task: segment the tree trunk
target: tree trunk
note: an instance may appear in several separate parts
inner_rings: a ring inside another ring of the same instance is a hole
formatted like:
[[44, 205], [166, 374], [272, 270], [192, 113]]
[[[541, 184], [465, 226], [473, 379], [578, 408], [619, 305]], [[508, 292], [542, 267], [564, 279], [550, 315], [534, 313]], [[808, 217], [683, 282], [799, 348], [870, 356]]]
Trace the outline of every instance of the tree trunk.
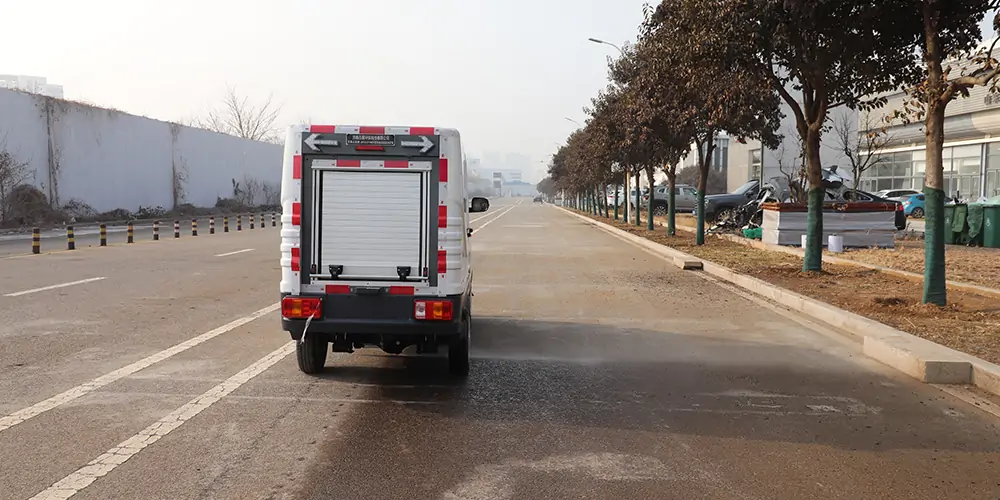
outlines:
[[924, 1], [925, 40], [925, 61], [928, 71], [927, 94], [927, 115], [925, 124], [926, 154], [925, 185], [923, 189], [925, 196], [925, 256], [924, 285], [922, 301], [944, 307], [947, 303], [944, 235], [950, 228], [945, 227], [944, 206], [943, 152], [945, 111], [947, 102], [942, 96], [945, 90], [942, 64], [943, 54], [941, 50], [939, 34], [936, 29], [938, 13], [933, 3]]
[[648, 184], [649, 182], [650, 189], [647, 208], [647, 230], [654, 231], [654, 217], [653, 210], [655, 198], [655, 189], [654, 191], [655, 180], [654, 175], [655, 171], [653, 167], [647, 167], [646, 169]]
[[667, 234], [671, 236], [676, 235], [676, 213], [675, 200], [676, 178], [676, 166], [666, 167], [665, 165], [664, 170], [666, 174], [668, 182], [668, 201]]
[[821, 135], [819, 127], [814, 127], [810, 125], [804, 143], [809, 183], [807, 224], [807, 239], [802, 271], [813, 272], [818, 272], [822, 270], [823, 218], [823, 204], [825, 197], [825, 190], [822, 185], [822, 165], [820, 153]]
[[634, 219], [636, 227], [640, 226], [640, 214], [641, 194], [640, 183], [641, 177], [637, 170], [635, 177], [635, 186], [636, 192], [634, 201], [635, 213]]
[[710, 130], [706, 135], [704, 141], [699, 140], [697, 146], [699, 167], [699, 178], [697, 192], [697, 212], [696, 235], [696, 245], [703, 245], [705, 242], [705, 194], [707, 187], [708, 174], [709, 174], [714, 146], [714, 131]]
[[631, 212], [629, 208], [630, 201], [629, 200], [628, 191], [631, 179], [630, 174], [627, 169], [624, 172], [622, 196], [624, 197], [622, 204], [624, 212], [623, 217], [623, 221], [627, 224], [629, 221]]
[[617, 221], [619, 220], [619, 204], [620, 206], [619, 192], [621, 184], [616, 180], [614, 184], [614, 220]]

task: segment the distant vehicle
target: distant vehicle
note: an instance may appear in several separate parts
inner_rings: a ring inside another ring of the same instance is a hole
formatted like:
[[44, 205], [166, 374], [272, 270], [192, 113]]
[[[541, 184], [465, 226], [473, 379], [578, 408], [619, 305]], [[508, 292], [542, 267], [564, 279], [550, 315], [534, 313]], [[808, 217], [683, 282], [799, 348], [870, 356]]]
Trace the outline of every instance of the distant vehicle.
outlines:
[[544, 203], [544, 197], [540, 195], [538, 196], [536, 196], [533, 201], [535, 203]]
[[924, 205], [925, 199], [925, 195], [921, 193], [922, 194], [914, 194], [901, 197], [900, 200], [903, 206], [904, 214], [911, 217], [918, 218], [923, 218], [925, 214], [925, 209]]
[[[468, 212], [483, 212], [490, 208], [487, 198], [468, 196], [462, 144], [458, 130], [442, 128], [376, 127], [300, 125], [287, 130], [282, 171], [281, 198], [283, 213], [290, 214], [281, 233], [281, 325], [296, 342], [297, 365], [303, 373], [316, 374], [323, 370], [328, 351], [347, 353], [370, 345], [394, 355], [413, 345], [417, 353], [437, 353], [439, 346], [447, 346], [449, 371], [458, 376], [468, 375], [471, 322], [472, 266]], [[372, 205], [371, 198], [385, 201]]]
[[875, 195], [883, 198], [901, 201], [903, 197], [911, 195], [920, 194], [920, 191], [911, 189], [890, 189], [888, 190], [881, 190], [876, 192]]

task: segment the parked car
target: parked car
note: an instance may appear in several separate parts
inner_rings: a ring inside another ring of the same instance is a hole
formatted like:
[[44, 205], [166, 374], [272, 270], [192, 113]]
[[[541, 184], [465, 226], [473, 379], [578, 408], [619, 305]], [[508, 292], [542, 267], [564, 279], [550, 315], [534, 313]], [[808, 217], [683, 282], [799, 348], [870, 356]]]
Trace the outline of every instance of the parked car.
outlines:
[[[675, 187], [675, 211], [679, 213], [682, 212], [692, 212], [696, 210], [697, 206], [697, 191], [694, 187], [683, 184], [677, 184]], [[668, 210], [669, 186], [656, 186], [653, 191], [653, 212], [654, 216], [663, 216], [667, 214]], [[642, 195], [643, 208], [648, 207], [649, 193]]]
[[911, 189], [889, 189], [887, 190], [881, 190], [875, 193], [875, 195], [884, 198], [901, 201], [903, 197], [911, 195], [920, 194], [920, 191]]
[[921, 193], [901, 197], [900, 200], [903, 206], [903, 211], [906, 216], [918, 218], [923, 218], [925, 214], [925, 206], [924, 208], [925, 195]]
[[902, 202], [882, 197], [859, 190], [854, 190], [844, 187], [837, 190], [827, 190], [827, 203], [835, 203], [841, 201], [849, 201], [884, 203], [890, 203], [895, 205], [895, 227], [901, 231], [906, 229], [906, 216]]
[[756, 178], [747, 182], [730, 193], [707, 195], [705, 198], [705, 212], [707, 220], [717, 220], [727, 218], [733, 210], [743, 205], [756, 198], [760, 188], [760, 183]]

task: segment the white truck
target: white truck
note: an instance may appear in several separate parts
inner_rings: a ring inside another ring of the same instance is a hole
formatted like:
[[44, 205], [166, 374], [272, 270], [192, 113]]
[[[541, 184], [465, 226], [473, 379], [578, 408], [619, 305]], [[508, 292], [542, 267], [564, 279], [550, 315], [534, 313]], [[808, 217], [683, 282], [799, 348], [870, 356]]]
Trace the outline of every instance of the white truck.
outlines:
[[282, 173], [281, 292], [282, 327], [297, 341], [297, 359], [300, 370], [311, 375], [323, 371], [328, 351], [349, 353], [358, 348], [376, 346], [388, 353], [397, 354], [414, 345], [417, 353], [435, 353], [447, 345], [449, 371], [458, 376], [468, 375], [471, 322], [472, 272], [469, 213], [487, 211], [490, 202], [485, 198], [468, 198], [463, 150], [459, 133], [454, 129], [423, 127], [295, 125], [287, 132]]

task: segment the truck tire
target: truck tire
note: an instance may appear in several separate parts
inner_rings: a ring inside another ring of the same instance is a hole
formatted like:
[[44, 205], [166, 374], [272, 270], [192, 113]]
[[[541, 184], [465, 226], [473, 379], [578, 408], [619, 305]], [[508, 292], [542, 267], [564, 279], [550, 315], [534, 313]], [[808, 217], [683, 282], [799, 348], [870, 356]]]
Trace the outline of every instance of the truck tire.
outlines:
[[298, 366], [303, 373], [310, 374], [316, 374], [320, 373], [324, 370], [329, 344], [323, 336], [307, 336], [305, 341], [296, 342], [296, 354]]
[[453, 375], [462, 377], [467, 376], [470, 370], [470, 354], [469, 354], [471, 331], [471, 318], [467, 317], [463, 327], [465, 331], [463, 336], [456, 338], [453, 342], [449, 344], [448, 355], [449, 372]]

